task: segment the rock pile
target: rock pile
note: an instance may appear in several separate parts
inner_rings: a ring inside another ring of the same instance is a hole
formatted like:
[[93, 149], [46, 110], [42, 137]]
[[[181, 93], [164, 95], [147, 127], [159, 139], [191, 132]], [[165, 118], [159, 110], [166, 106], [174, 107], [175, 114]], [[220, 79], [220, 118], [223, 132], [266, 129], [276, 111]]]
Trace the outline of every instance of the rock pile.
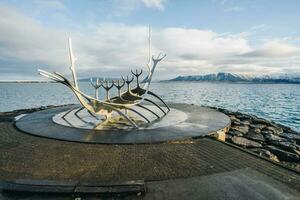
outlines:
[[261, 156], [266, 157], [274, 161], [279, 162], [293, 168], [300, 170], [300, 134], [288, 127], [282, 126], [258, 117], [237, 112], [231, 112], [227, 110], [221, 109], [217, 109], [229, 116], [231, 120], [231, 127], [226, 136], [226, 141], [245, 148]]

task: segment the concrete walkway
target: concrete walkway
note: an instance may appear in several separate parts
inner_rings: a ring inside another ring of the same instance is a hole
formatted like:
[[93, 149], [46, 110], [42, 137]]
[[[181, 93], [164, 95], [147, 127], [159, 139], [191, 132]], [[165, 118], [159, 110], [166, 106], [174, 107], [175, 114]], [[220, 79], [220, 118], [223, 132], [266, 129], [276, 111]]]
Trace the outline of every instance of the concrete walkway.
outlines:
[[155, 200], [164, 199], [180, 200], [182, 199], [197, 200], [201, 199], [206, 200], [206, 199], [213, 200], [238, 200], [242, 199], [257, 200], [295, 200], [300, 198], [300, 193], [273, 179], [249, 168], [238, 170], [228, 172], [215, 174], [207, 176], [200, 176], [189, 178], [150, 182], [147, 185], [148, 191], [145, 196], [144, 200], [157, 199]]
[[[108, 145], [67, 142], [33, 136], [17, 131], [12, 121], [0, 122], [0, 180], [4, 181], [8, 180], [25, 179], [67, 181], [82, 181], [105, 182], [139, 180], [145, 180], [147, 192], [142, 198], [151, 199], [202, 199], [269, 199], [298, 199], [300, 190], [300, 174], [294, 171], [289, 170], [230, 146], [208, 138], [187, 140], [179, 142], [152, 144], [128, 145]], [[30, 194], [23, 198], [10, 194], [2, 194], [2, 199], [39, 199], [42, 197]], [[61, 196], [61, 199], [75, 199], [71, 196]], [[60, 199], [58, 195], [52, 199]], [[48, 195], [48, 199], [53, 198]], [[132, 196], [127, 198], [132, 200]]]

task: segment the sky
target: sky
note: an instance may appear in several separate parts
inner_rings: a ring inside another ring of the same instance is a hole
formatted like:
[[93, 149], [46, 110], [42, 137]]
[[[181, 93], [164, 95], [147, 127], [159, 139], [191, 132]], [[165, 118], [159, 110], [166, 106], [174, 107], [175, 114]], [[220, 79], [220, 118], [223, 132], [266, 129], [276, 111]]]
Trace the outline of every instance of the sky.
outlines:
[[107, 77], [119, 77], [130, 73], [130, 69], [142, 69], [147, 70], [146, 66], [148, 61], [148, 25], [151, 25], [152, 40], [151, 54], [157, 55], [161, 52], [166, 53], [167, 57], [159, 64], [155, 75], [156, 79], [167, 79], [182, 75], [195, 75], [222, 72], [237, 73], [247, 75], [270, 75], [281, 74], [300, 75], [300, 0], [149, 0], [22, 0], [0, 0], [0, 80], [37, 80], [42, 79], [37, 73], [37, 69], [60, 72], [70, 76], [67, 38], [72, 37], [74, 55], [78, 58], [76, 65], [78, 76], [83, 78], [92, 76]]

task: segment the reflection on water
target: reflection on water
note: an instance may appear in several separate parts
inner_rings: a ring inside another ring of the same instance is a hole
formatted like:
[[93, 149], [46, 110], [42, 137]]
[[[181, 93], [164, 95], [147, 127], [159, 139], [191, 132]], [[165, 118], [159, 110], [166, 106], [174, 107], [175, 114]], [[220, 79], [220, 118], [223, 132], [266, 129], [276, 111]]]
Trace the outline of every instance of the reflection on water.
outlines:
[[[253, 114], [292, 127], [300, 132], [300, 85], [288, 84], [241, 84], [219, 83], [174, 82], [167, 82], [165, 83], [153, 83], [150, 88], [164, 98], [166, 101], [192, 103], [200, 105], [205, 105], [225, 108], [230, 110], [243, 112]], [[0, 83], [0, 111], [9, 111], [17, 109], [36, 107], [48, 105], [56, 105], [72, 103], [77, 103], [71, 91], [64, 86], [56, 83], [28, 83], [24, 84], [14, 83]], [[93, 96], [93, 87], [88, 83], [81, 83], [80, 85], [82, 90]], [[104, 92], [100, 90], [100, 95], [104, 97]]]

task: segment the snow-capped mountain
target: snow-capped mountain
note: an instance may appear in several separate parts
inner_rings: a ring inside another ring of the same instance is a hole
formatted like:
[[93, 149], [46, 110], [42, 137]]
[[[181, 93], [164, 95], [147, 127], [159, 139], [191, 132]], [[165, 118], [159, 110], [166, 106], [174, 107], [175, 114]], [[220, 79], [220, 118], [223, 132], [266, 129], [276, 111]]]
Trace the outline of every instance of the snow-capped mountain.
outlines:
[[254, 83], [295, 83], [300, 84], [300, 76], [288, 75], [287, 74], [283, 75], [279, 75], [273, 76], [267, 75], [253, 76], [230, 73], [226, 73], [221, 72], [217, 73], [203, 75], [181, 76], [179, 76], [169, 81], [201, 81], [222, 82], [237, 82], [245, 83], [243, 82]]

